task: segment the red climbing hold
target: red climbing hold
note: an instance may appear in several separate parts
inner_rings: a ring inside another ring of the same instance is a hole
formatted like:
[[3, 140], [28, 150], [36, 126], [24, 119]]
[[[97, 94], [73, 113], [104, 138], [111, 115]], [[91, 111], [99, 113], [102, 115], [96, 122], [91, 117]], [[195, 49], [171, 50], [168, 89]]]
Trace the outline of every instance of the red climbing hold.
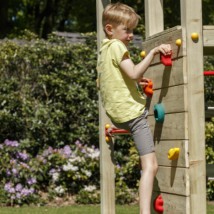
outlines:
[[156, 212], [161, 214], [161, 212], [162, 214], [164, 210], [163, 206], [164, 202], [162, 197], [160, 194], [159, 197], [158, 195], [154, 201], [154, 208]]
[[161, 53], [160, 56], [161, 62], [166, 66], [172, 66], [172, 59], [171, 61], [172, 51], [171, 54], [165, 55]]

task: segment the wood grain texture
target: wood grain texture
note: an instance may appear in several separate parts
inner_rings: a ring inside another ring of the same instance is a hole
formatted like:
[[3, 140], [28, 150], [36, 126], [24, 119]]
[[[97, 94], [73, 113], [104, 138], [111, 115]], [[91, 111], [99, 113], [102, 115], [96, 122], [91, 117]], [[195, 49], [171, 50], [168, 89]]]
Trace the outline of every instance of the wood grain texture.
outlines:
[[154, 185], [154, 191], [158, 191], [166, 193], [180, 195], [185, 196], [189, 196], [190, 194], [189, 174], [188, 168], [170, 167], [159, 166], [159, 168]]
[[[164, 30], [164, 26], [163, 11], [163, 0], [146, 0], [144, 1], [145, 7], [145, 24], [146, 34], [146, 38], [152, 35], [162, 31]], [[155, 13], [155, 17], [154, 15]]]
[[[159, 166], [178, 167], [188, 168], [189, 167], [188, 148], [188, 140], [167, 140], [163, 141], [155, 142], [155, 150]], [[180, 149], [180, 153], [178, 159], [176, 160], [169, 160], [168, 157], [168, 151], [172, 148], [178, 148]]]
[[[164, 193], [161, 193], [162, 198], [163, 198], [164, 203], [163, 208], [164, 206], [164, 214], [190, 214], [190, 197], [176, 195]], [[160, 194], [160, 192], [154, 192], [153, 196], [153, 200], [151, 201], [154, 201], [156, 197]], [[152, 214], [156, 214], [158, 213], [154, 210], [154, 206], [152, 206]], [[191, 213], [193, 214], [195, 212]]]
[[188, 131], [187, 120], [188, 114], [184, 112], [185, 113], [178, 113], [170, 114], [166, 114], [165, 117], [164, 123], [157, 123], [155, 120], [154, 116], [152, 115], [148, 117], [148, 122], [150, 126], [152, 133], [154, 137], [155, 142], [159, 142], [162, 140], [188, 140]]

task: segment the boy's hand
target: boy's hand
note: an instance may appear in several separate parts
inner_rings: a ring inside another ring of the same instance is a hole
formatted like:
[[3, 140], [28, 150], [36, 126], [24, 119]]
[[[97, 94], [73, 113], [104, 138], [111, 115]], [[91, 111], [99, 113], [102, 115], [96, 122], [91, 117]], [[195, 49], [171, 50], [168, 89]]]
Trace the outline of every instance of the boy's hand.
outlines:
[[149, 81], [150, 81], [150, 79], [143, 77], [138, 81], [138, 84], [142, 86], [143, 87], [147, 86]]
[[170, 44], [161, 44], [161, 45], [153, 49], [152, 51], [154, 51], [154, 54], [162, 53], [164, 55], [170, 55], [172, 51], [171, 46]]
[[109, 127], [106, 128], [106, 135], [112, 137], [113, 135], [112, 134], [112, 130], [117, 129], [117, 127], [113, 125], [109, 125], [108, 123]]

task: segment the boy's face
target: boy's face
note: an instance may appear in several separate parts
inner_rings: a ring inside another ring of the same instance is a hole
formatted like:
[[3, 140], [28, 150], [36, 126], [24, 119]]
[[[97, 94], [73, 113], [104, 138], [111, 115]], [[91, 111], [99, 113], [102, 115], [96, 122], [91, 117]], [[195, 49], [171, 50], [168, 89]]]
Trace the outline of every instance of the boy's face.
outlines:
[[121, 40], [127, 47], [129, 43], [129, 42], [133, 40], [133, 29], [130, 29], [125, 26], [126, 25], [121, 24], [120, 25], [113, 27], [112, 25], [112, 35], [111, 39], [116, 39]]

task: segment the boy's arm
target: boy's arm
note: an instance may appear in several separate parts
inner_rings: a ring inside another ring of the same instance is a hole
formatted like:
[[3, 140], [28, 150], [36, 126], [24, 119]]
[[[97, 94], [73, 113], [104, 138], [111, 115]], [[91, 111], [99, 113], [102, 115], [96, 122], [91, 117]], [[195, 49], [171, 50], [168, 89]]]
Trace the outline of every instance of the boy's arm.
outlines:
[[128, 55], [124, 55], [124, 56], [120, 64], [120, 68], [132, 79], [135, 80], [139, 80], [143, 75], [144, 74], [151, 63], [155, 55], [159, 53], [164, 53], [162, 54], [166, 55], [171, 53], [171, 46], [167, 44], [163, 44], [151, 50], [148, 54], [144, 59], [144, 60], [139, 63], [136, 66], [129, 57]]

